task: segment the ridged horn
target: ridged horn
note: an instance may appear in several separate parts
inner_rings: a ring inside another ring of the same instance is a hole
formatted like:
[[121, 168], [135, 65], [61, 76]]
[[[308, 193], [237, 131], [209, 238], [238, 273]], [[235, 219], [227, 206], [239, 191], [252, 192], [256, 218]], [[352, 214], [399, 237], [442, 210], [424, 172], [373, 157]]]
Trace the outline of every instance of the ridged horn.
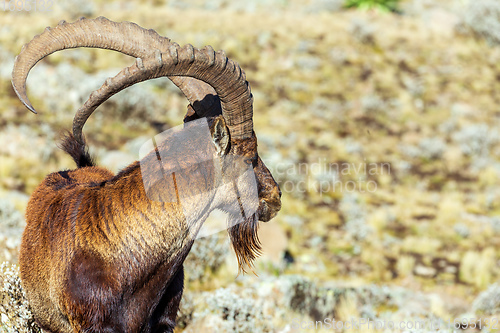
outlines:
[[228, 125], [232, 137], [239, 138], [245, 138], [251, 136], [253, 123], [252, 118], [246, 119], [243, 115], [233, 114], [226, 118], [229, 110], [252, 109], [252, 97], [249, 84], [246, 80], [245, 75], [237, 63], [227, 58], [222, 51], [216, 52], [208, 46], [200, 50], [188, 44], [182, 48], [173, 42], [169, 52], [164, 53], [156, 52], [155, 56], [142, 59], [138, 58], [132, 66], [125, 68], [112, 78], [108, 78], [102, 86], [91, 94], [89, 98], [76, 114], [73, 128], [75, 137], [81, 138], [81, 128], [93, 111], [106, 100], [120, 91], [136, 83], [165, 76], [189, 76], [203, 81], [214, 87], [216, 92], [220, 99], [223, 112], [225, 119], [232, 119], [233, 123]]
[[[54, 28], [47, 27], [44, 32], [36, 36], [22, 48], [21, 53], [16, 57], [12, 77], [12, 82], [17, 95], [27, 108], [36, 113], [26, 94], [26, 81], [29, 71], [39, 60], [56, 51], [69, 48], [84, 47], [93, 47], [113, 50], [141, 59], [153, 58], [159, 54], [165, 54], [178, 47], [173, 45], [169, 39], [161, 36], [152, 29], [147, 30], [131, 22], [114, 22], [102, 17], [94, 19], [81, 18], [72, 24], [62, 21]], [[244, 80], [228, 80], [224, 78], [215, 79], [212, 75], [209, 83], [201, 78], [203, 73], [191, 73], [190, 78], [184, 78], [182, 73], [169, 77], [183, 92], [193, 106], [215, 91], [212, 88], [193, 79], [200, 79], [212, 86], [216, 92], [221, 91], [225, 93], [225, 101], [221, 99], [222, 113], [234, 138], [245, 138], [252, 135], [252, 100], [248, 83]], [[227, 98], [237, 96], [230, 90], [241, 91], [243, 87], [246, 92], [245, 96], [240, 96], [242, 101], [236, 101]], [[81, 108], [75, 117], [74, 128], [79, 126], [83, 127], [84, 123], [76, 121], [83, 118]], [[208, 104], [218, 107], [217, 103], [212, 100]], [[195, 112], [203, 111], [202, 107], [195, 108]], [[230, 85], [232, 84], [239, 84], [239, 87]], [[213, 73], [213, 69], [206, 68]]]

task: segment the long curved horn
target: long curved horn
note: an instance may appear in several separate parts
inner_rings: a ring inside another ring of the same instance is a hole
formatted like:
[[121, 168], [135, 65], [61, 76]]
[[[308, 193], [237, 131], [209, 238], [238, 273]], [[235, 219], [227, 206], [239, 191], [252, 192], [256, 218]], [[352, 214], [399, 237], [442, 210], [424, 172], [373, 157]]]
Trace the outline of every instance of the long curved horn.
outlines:
[[[211, 85], [215, 90], [220, 99], [224, 118], [228, 111], [241, 109], [252, 110], [252, 97], [249, 86], [244, 73], [237, 63], [227, 58], [223, 51], [215, 52], [209, 45], [201, 50], [188, 44], [182, 48], [174, 42], [167, 53], [163, 53], [157, 50], [153, 56], [144, 59], [138, 58], [132, 66], [125, 68], [112, 78], [108, 78], [100, 88], [92, 93], [89, 98], [76, 114], [73, 128], [75, 137], [80, 138], [82, 125], [99, 105], [116, 93], [136, 83], [165, 76], [189, 76], [203, 81]], [[230, 130], [231, 136], [239, 139], [251, 136], [253, 124], [251, 113], [231, 114], [232, 124], [227, 124]]]
[[[161, 36], [151, 29], [147, 30], [131, 22], [123, 22], [119, 23], [111, 21], [103, 17], [92, 20], [83, 18], [73, 23], [62, 21], [54, 28], [48, 28], [23, 47], [20, 54], [16, 58], [13, 71], [13, 86], [18, 96], [28, 109], [35, 111], [26, 94], [26, 79], [30, 70], [39, 60], [56, 51], [69, 48], [82, 47], [94, 47], [115, 50], [134, 57], [144, 59], [151, 57], [154, 51], [167, 52], [172, 45], [169, 39]], [[248, 90], [247, 102], [239, 103], [232, 101], [222, 108], [222, 113], [230, 129], [232, 135], [236, 138], [244, 138], [252, 135], [252, 115], [253, 115], [250, 90]], [[192, 105], [202, 96], [209, 94], [206, 87], [202, 84], [179, 76], [170, 79], [183, 90]], [[243, 82], [238, 82], [240, 86], [247, 87], [247, 83], [244, 79]], [[219, 87], [225, 91], [239, 87]], [[224, 80], [211, 80], [213, 86]], [[78, 124], [75, 117], [74, 127]], [[197, 74], [192, 77], [197, 78]], [[84, 123], [79, 124], [83, 127]]]

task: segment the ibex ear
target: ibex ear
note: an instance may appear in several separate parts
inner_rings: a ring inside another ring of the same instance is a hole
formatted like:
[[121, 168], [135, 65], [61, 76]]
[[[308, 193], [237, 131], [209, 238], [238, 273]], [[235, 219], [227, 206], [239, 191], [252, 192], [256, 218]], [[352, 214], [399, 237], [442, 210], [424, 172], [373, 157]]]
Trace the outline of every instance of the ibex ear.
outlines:
[[227, 127], [224, 118], [221, 116], [217, 116], [214, 120], [211, 128], [212, 140], [216, 149], [216, 153], [220, 156], [225, 155], [229, 149], [230, 137], [229, 129]]

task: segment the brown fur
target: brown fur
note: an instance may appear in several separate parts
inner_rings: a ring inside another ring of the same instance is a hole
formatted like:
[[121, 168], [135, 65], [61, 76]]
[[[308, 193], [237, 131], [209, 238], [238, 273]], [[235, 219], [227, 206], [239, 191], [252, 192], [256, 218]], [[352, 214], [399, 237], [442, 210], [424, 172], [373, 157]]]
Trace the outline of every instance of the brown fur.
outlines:
[[[70, 134], [60, 146], [73, 157], [79, 168], [75, 170], [57, 172], [48, 175], [33, 193], [28, 204], [26, 216], [27, 225], [22, 238], [20, 257], [21, 279], [35, 317], [40, 326], [50, 332], [172, 332], [183, 288], [183, 263], [194, 241], [191, 226], [187, 225], [188, 217], [203, 221], [222, 199], [216, 194], [199, 202], [164, 202], [151, 200], [145, 192], [140, 164], [136, 161], [115, 176], [105, 168], [94, 166], [85, 146], [78, 144]], [[247, 217], [245, 222], [229, 228], [229, 234], [241, 268], [245, 263], [248, 267], [261, 251], [257, 235], [257, 219], [267, 221], [276, 215], [281, 206], [279, 188], [257, 154], [256, 136], [245, 140], [232, 140], [226, 150], [228, 155], [239, 154], [251, 161], [258, 182], [259, 206], [256, 215]], [[175, 187], [160, 182], [154, 185], [160, 196], [166, 192], [185, 190], [198, 191], [213, 187], [217, 178], [217, 170], [209, 164], [191, 166], [189, 159], [184, 162], [185, 172], [178, 175]], [[153, 152], [145, 158], [151, 160], [149, 173], [153, 180], [159, 171], [156, 156]], [[223, 169], [237, 166], [223, 164]], [[167, 143], [159, 149], [170, 149]], [[201, 148], [194, 141], [193, 147]]]

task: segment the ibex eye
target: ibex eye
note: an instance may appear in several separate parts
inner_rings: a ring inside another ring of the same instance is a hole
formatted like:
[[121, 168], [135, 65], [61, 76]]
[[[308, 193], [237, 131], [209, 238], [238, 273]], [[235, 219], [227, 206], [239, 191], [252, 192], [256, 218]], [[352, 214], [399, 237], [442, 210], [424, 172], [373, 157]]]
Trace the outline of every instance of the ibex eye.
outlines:
[[251, 165], [253, 162], [254, 161], [250, 158], [246, 159], [245, 158], [245, 163], [249, 165]]

